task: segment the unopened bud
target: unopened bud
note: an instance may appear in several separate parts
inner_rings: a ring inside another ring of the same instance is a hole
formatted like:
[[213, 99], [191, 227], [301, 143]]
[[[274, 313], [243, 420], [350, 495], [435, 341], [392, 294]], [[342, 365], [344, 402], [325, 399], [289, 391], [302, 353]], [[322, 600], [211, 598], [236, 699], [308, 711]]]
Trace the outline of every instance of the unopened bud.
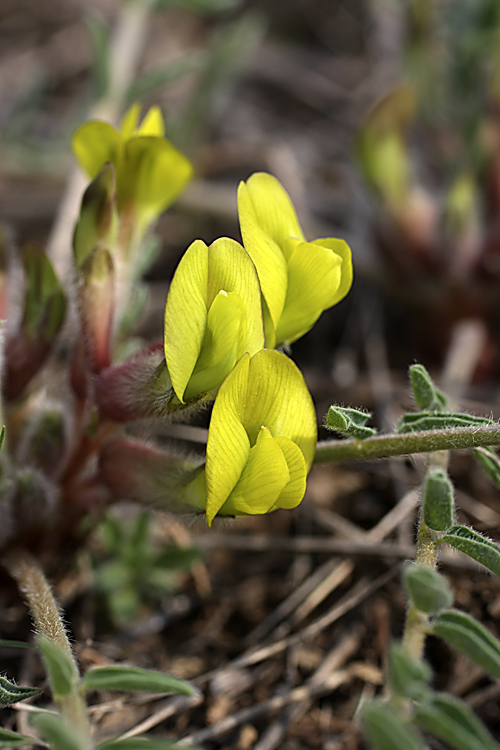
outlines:
[[158, 343], [139, 352], [124, 362], [101, 371], [95, 382], [95, 399], [101, 414], [108, 419], [119, 422], [124, 422], [162, 417], [166, 416], [173, 392], [165, 361], [162, 343]]
[[409, 369], [411, 384], [415, 401], [419, 410], [428, 412], [433, 411], [441, 412], [445, 409], [447, 400], [445, 395], [436, 387], [425, 367], [419, 364], [414, 364]]
[[110, 351], [113, 320], [115, 307], [115, 283], [114, 264], [109, 250], [105, 248], [98, 248], [87, 259], [81, 268], [83, 284], [79, 290], [80, 311], [85, 343], [85, 348], [92, 372], [98, 372], [112, 364]]
[[101, 479], [117, 499], [128, 500], [175, 512], [205, 512], [206, 494], [204, 487], [203, 465], [201, 461], [195, 461], [172, 455], [158, 449], [127, 438], [116, 438], [106, 444], [101, 453], [99, 465]]
[[437, 531], [445, 531], [453, 526], [454, 520], [454, 497], [453, 486], [448, 476], [444, 470], [437, 469], [432, 471], [427, 475], [424, 486], [424, 520], [428, 527]]
[[75, 264], [78, 269], [82, 267], [98, 246], [112, 246], [117, 227], [115, 178], [113, 165], [109, 163], [104, 166], [87, 188], [82, 198], [80, 214], [73, 237], [73, 244]]

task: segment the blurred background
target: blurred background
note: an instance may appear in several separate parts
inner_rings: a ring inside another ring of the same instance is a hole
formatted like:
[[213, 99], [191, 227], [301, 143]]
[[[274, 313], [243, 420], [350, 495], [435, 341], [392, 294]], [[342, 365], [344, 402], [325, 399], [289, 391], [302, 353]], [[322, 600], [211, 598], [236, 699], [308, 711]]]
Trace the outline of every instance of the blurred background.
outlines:
[[[145, 314], [137, 323], [137, 335], [148, 341], [161, 340], [164, 305], [170, 277], [185, 248], [197, 237], [209, 244], [219, 236], [239, 237], [236, 207], [236, 185], [255, 171], [271, 171], [288, 190], [308, 238], [342, 237], [352, 246], [356, 277], [350, 296], [330, 312], [292, 350], [317, 403], [320, 422], [332, 402], [369, 408], [380, 428], [392, 430], [402, 410], [410, 407], [406, 377], [407, 365], [419, 360], [438, 378], [452, 348], [457, 360], [474, 350], [462, 403], [472, 412], [497, 416], [500, 348], [500, 4], [495, 0], [134, 0], [0, 0], [0, 226], [2, 249], [34, 241], [58, 258], [69, 257], [72, 226], [82, 189], [70, 150], [71, 133], [83, 120], [100, 115], [116, 124], [131, 102], [161, 105], [169, 138], [194, 161], [196, 176], [188, 191], [158, 222], [159, 255], [146, 277], [150, 297]], [[305, 503], [298, 512], [242, 521], [211, 536], [160, 518], [149, 531], [147, 522], [124, 512], [118, 532], [111, 521], [58, 590], [69, 610], [83, 664], [126, 658], [197, 680], [207, 690], [203, 706], [150, 724], [215, 748], [355, 749], [363, 747], [353, 717], [361, 697], [373, 694], [381, 680], [382, 656], [388, 637], [400, 631], [403, 602], [395, 577], [337, 625], [330, 625], [314, 638], [283, 647], [279, 655], [210, 679], [202, 676], [234, 659], [249, 645], [289, 636], [331, 609], [369, 574], [386, 572], [395, 559], [326, 558], [313, 549], [316, 535], [355, 540], [378, 524], [420, 479], [422, 464], [417, 460], [353, 467], [315, 467]], [[361, 665], [332, 696], [328, 691], [266, 720], [266, 701], [309, 680], [331, 649], [350, 630], [358, 640], [342, 653]], [[186, 573], [136, 597], [155, 562], [146, 557], [144, 579], [132, 572], [139, 550], [172, 538], [186, 545], [193, 539], [212, 551]], [[489, 683], [445, 651], [429, 655], [443, 686], [471, 699], [498, 737], [500, 725]], [[498, 528], [499, 498], [463, 456], [452, 466], [461, 494], [462, 520], [485, 530]], [[479, 610], [493, 630], [499, 617], [497, 583], [471, 570], [457, 579], [461, 607]], [[102, 729], [124, 731], [154, 709], [134, 703], [120, 711], [99, 713]], [[407, 514], [384, 532], [410, 547], [413, 531], [410, 503]], [[236, 532], [271, 540], [259, 550], [223, 541]], [[230, 731], [223, 731], [222, 719], [255, 706], [265, 707], [242, 717]], [[128, 582], [106, 611], [100, 607], [120, 577]], [[20, 626], [21, 610], [13, 608], [6, 620], [11, 638]], [[187, 436], [175, 428], [163, 440]], [[271, 539], [288, 539], [280, 553]], [[293, 540], [312, 538], [310, 550]], [[288, 599], [303, 585], [303, 599]], [[109, 573], [109, 556], [119, 564]], [[198, 736], [208, 724], [213, 734]], [[65, 221], [57, 218], [63, 204]]]

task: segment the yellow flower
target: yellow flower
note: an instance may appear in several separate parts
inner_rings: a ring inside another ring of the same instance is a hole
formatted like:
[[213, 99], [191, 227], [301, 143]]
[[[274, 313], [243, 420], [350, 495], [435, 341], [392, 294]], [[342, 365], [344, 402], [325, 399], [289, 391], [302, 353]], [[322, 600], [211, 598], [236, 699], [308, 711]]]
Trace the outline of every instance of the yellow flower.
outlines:
[[165, 310], [165, 356], [174, 392], [181, 403], [214, 394], [245, 352], [254, 354], [263, 347], [263, 329], [259, 282], [253, 263], [241, 245], [230, 238], [219, 238], [209, 248], [202, 240], [196, 240], [188, 249], [179, 263], [171, 284]]
[[119, 213], [129, 210], [135, 211], [142, 225], [146, 226], [175, 201], [191, 179], [193, 171], [190, 161], [164, 137], [164, 123], [159, 107], [151, 107], [139, 126], [140, 104], [133, 104], [124, 117], [119, 130], [104, 122], [95, 120], [85, 123], [77, 129], [72, 138], [73, 151], [80, 165], [90, 178], [94, 179], [105, 163], [112, 162], [116, 175], [117, 207]]
[[302, 501], [306, 487], [306, 478], [314, 457], [317, 435], [316, 417], [313, 403], [300, 371], [288, 357], [277, 351], [263, 349], [252, 357], [245, 355], [220, 388], [213, 409], [208, 436], [206, 467], [207, 506], [206, 513], [209, 527], [216, 515], [259, 515], [281, 508], [294, 508]]
[[265, 173], [255, 173], [245, 183], [241, 183], [238, 190], [238, 208], [241, 231], [245, 248], [255, 264], [262, 289], [266, 338], [266, 346], [273, 347], [290, 343], [302, 336], [313, 326], [323, 311], [338, 303], [348, 292], [352, 283], [352, 266], [350, 249], [344, 240], [328, 238], [307, 242], [300, 227], [294, 208], [285, 190], [273, 176]]

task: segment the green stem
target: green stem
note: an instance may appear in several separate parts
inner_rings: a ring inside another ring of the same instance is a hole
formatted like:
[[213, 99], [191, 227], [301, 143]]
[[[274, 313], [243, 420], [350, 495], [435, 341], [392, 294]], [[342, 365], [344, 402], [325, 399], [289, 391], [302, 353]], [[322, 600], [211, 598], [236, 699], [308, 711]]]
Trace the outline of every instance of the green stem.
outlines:
[[80, 692], [81, 682], [77, 666], [65, 629], [56, 600], [41, 568], [38, 563], [29, 553], [17, 551], [1, 561], [17, 583], [26, 600], [36, 627], [37, 633], [51, 641], [70, 659], [74, 666], [75, 680], [75, 690], [67, 695], [55, 697], [69, 725], [74, 728], [87, 747], [91, 747], [91, 735], [85, 700]]
[[475, 425], [468, 427], [443, 429], [409, 433], [378, 436], [361, 440], [354, 439], [318, 442], [314, 463], [340, 462], [364, 459], [378, 458], [424, 452], [430, 452], [454, 449], [462, 449], [493, 445], [500, 445], [500, 424], [483, 426]]
[[[403, 637], [403, 643], [411, 655], [417, 660], [422, 659], [425, 643], [426, 633], [429, 621], [429, 615], [421, 611], [410, 602], [407, 609]], [[423, 515], [423, 498], [422, 496], [417, 536], [415, 563], [434, 569], [436, 562], [438, 542], [438, 536], [425, 523]], [[426, 475], [438, 468], [446, 470], [449, 456], [448, 451], [437, 451], [429, 454], [427, 461]], [[425, 477], [421, 487], [425, 488]]]

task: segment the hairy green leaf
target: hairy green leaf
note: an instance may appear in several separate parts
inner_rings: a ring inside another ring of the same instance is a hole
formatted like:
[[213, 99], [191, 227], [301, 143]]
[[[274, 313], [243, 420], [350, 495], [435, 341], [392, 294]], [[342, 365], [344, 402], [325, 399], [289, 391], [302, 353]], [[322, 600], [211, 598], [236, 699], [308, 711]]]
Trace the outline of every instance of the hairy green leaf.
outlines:
[[485, 471], [496, 486], [500, 488], [500, 458], [494, 449], [490, 447], [481, 447], [473, 450], [474, 454]]
[[179, 746], [175, 743], [169, 740], [152, 737], [142, 737], [138, 736], [124, 739], [110, 740], [104, 742], [98, 745], [96, 750], [177, 750]]
[[492, 425], [496, 423], [489, 419], [481, 417], [477, 417], [461, 413], [438, 413], [419, 412], [417, 413], [405, 414], [400, 420], [397, 426], [397, 433], [402, 434], [412, 432], [434, 430], [451, 429], [463, 427], [469, 427], [472, 425]]
[[441, 542], [446, 543], [480, 563], [494, 573], [495, 575], [500, 576], [500, 547], [474, 530], [464, 526], [458, 525], [453, 527], [442, 537]]
[[416, 404], [421, 411], [430, 412], [436, 411], [439, 412], [445, 409], [447, 400], [446, 396], [435, 385], [425, 367], [419, 364], [415, 364], [409, 368], [411, 384]]
[[344, 435], [358, 439], [365, 439], [374, 435], [376, 430], [366, 426], [366, 423], [371, 416], [371, 413], [362, 411], [354, 408], [348, 408], [332, 405], [329, 409], [326, 418], [326, 428], [336, 431]]
[[387, 706], [379, 702], [372, 701], [363, 708], [361, 715], [361, 720], [364, 732], [368, 738], [374, 750], [422, 750], [424, 746], [422, 738], [414, 732], [414, 730], [405, 724], [401, 717]]
[[33, 720], [34, 725], [38, 728], [44, 739], [49, 743], [52, 750], [88, 750], [87, 744], [75, 731], [74, 727], [69, 726], [61, 716], [47, 713], [39, 713]]
[[75, 690], [79, 679], [75, 664], [69, 656], [57, 645], [54, 642], [43, 636], [39, 636], [37, 640], [49, 677], [54, 695], [57, 696], [65, 696], [70, 694]]
[[0, 708], [2, 708], [17, 702], [24, 700], [40, 693], [41, 691], [36, 688], [21, 687], [12, 683], [4, 677], [0, 677]]
[[427, 525], [432, 529], [438, 531], [446, 531], [453, 525], [454, 519], [454, 493], [453, 486], [446, 472], [442, 469], [436, 469], [429, 472], [426, 477], [424, 485], [424, 519]]
[[0, 747], [13, 748], [18, 747], [22, 747], [28, 745], [32, 745], [34, 739], [15, 732], [0, 728]]
[[404, 568], [403, 575], [403, 580], [404, 586], [410, 599], [413, 603], [420, 611], [430, 613], [436, 613], [450, 606], [453, 602], [454, 596], [445, 578], [435, 570], [423, 565], [416, 563], [410, 563]]
[[391, 643], [389, 650], [388, 669], [389, 682], [393, 693], [400, 696], [417, 700], [421, 698], [429, 691], [428, 684], [431, 678], [431, 671], [427, 663], [422, 660], [418, 661], [411, 656], [405, 646], [399, 642]]
[[95, 668], [87, 672], [83, 679], [83, 690], [108, 690], [158, 692], [172, 693], [191, 696], [195, 692], [191, 685], [183, 680], [171, 676], [162, 672], [145, 669], [137, 667], [116, 665], [112, 666]]
[[449, 610], [440, 614], [433, 623], [433, 633], [452, 645], [466, 655], [496, 679], [500, 679], [500, 643], [487, 628], [471, 616], [463, 612], [455, 610]]
[[466, 704], [451, 695], [441, 694], [435, 694], [432, 699], [417, 706], [415, 717], [415, 722], [423, 729], [444, 742], [454, 750], [499, 750], [500, 747], [491, 736], [485, 727]]

